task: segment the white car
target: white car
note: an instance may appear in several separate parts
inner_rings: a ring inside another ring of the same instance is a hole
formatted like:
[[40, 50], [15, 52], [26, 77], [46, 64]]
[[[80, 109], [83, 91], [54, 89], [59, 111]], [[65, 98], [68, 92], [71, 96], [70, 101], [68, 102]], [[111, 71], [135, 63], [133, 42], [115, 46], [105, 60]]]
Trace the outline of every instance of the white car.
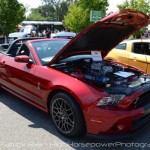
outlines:
[[77, 34], [73, 32], [69, 32], [61, 31], [63, 32], [59, 32], [54, 35], [53, 38], [64, 38], [71, 39], [77, 35]]

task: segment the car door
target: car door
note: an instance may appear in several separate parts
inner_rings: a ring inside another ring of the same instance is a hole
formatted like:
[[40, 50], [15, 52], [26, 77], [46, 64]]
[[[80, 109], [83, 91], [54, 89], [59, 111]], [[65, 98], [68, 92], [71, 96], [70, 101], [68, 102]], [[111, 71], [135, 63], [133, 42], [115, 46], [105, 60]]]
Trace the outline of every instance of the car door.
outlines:
[[[5, 55], [7, 56], [2, 57], [0, 61], [1, 61], [0, 71], [1, 75], [1, 81], [0, 81], [4, 88], [15, 94], [20, 96], [28, 100], [33, 100], [33, 95], [34, 77], [34, 73], [36, 68], [36, 64], [32, 63], [33, 64], [24, 63], [20, 63], [15, 61], [14, 57], [9, 56]], [[28, 51], [30, 52], [28, 48], [25, 44], [23, 44], [19, 50], [23, 52]]]
[[150, 42], [148, 43], [149, 42], [145, 43], [144, 44], [145, 56], [147, 64], [146, 69], [146, 73], [150, 75]]
[[129, 60], [129, 65], [140, 69], [144, 72], [148, 71], [147, 70], [147, 58], [145, 54], [145, 51], [143, 47], [143, 43], [141, 42], [137, 43], [139, 42], [135, 43], [133, 43], [132, 48], [132, 52], [130, 53]]
[[109, 60], [122, 63], [124, 64], [128, 64], [128, 60], [130, 53], [128, 50], [129, 44], [125, 42], [121, 42], [123, 43], [118, 44], [115, 48], [111, 50], [105, 58], [107, 60]]

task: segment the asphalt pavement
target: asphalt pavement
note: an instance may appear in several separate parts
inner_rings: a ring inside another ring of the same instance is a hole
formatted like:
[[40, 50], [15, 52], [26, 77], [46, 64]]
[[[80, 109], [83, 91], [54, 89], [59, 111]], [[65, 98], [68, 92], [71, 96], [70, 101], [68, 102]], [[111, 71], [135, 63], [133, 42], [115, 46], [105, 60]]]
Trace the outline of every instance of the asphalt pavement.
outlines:
[[66, 138], [58, 133], [53, 124], [50, 116], [38, 109], [30, 105], [18, 98], [12, 95], [7, 92], [2, 90], [0, 93], [0, 150], [21, 150], [19, 149], [26, 150], [92, 150], [110, 150], [108, 149], [115, 150], [142, 150], [142, 149], [146, 150], [150, 150], [150, 125], [145, 126], [142, 130], [133, 137], [128, 137], [124, 139], [108, 139], [96, 138], [87, 136], [83, 138], [77, 139], [70, 139]]

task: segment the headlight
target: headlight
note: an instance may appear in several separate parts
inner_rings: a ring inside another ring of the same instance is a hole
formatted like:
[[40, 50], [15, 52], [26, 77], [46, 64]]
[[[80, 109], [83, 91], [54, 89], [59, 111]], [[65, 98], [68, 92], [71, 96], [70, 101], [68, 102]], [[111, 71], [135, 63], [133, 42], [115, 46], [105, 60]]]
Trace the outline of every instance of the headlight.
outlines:
[[97, 104], [97, 106], [117, 106], [120, 101], [125, 97], [125, 95], [119, 94], [113, 94], [111, 95], [109, 96], [111, 97], [105, 97], [101, 99], [100, 100]]

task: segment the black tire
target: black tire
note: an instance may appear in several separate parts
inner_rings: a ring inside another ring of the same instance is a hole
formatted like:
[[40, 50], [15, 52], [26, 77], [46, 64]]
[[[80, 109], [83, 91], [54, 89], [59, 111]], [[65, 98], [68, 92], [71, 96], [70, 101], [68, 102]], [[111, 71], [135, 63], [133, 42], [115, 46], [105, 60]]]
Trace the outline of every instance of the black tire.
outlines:
[[58, 131], [63, 135], [67, 137], [81, 137], [85, 135], [86, 131], [85, 121], [82, 113], [79, 107], [76, 103], [68, 94], [61, 92], [56, 94], [55, 94], [52, 99], [50, 105], [50, 111], [52, 118], [53, 121]]

